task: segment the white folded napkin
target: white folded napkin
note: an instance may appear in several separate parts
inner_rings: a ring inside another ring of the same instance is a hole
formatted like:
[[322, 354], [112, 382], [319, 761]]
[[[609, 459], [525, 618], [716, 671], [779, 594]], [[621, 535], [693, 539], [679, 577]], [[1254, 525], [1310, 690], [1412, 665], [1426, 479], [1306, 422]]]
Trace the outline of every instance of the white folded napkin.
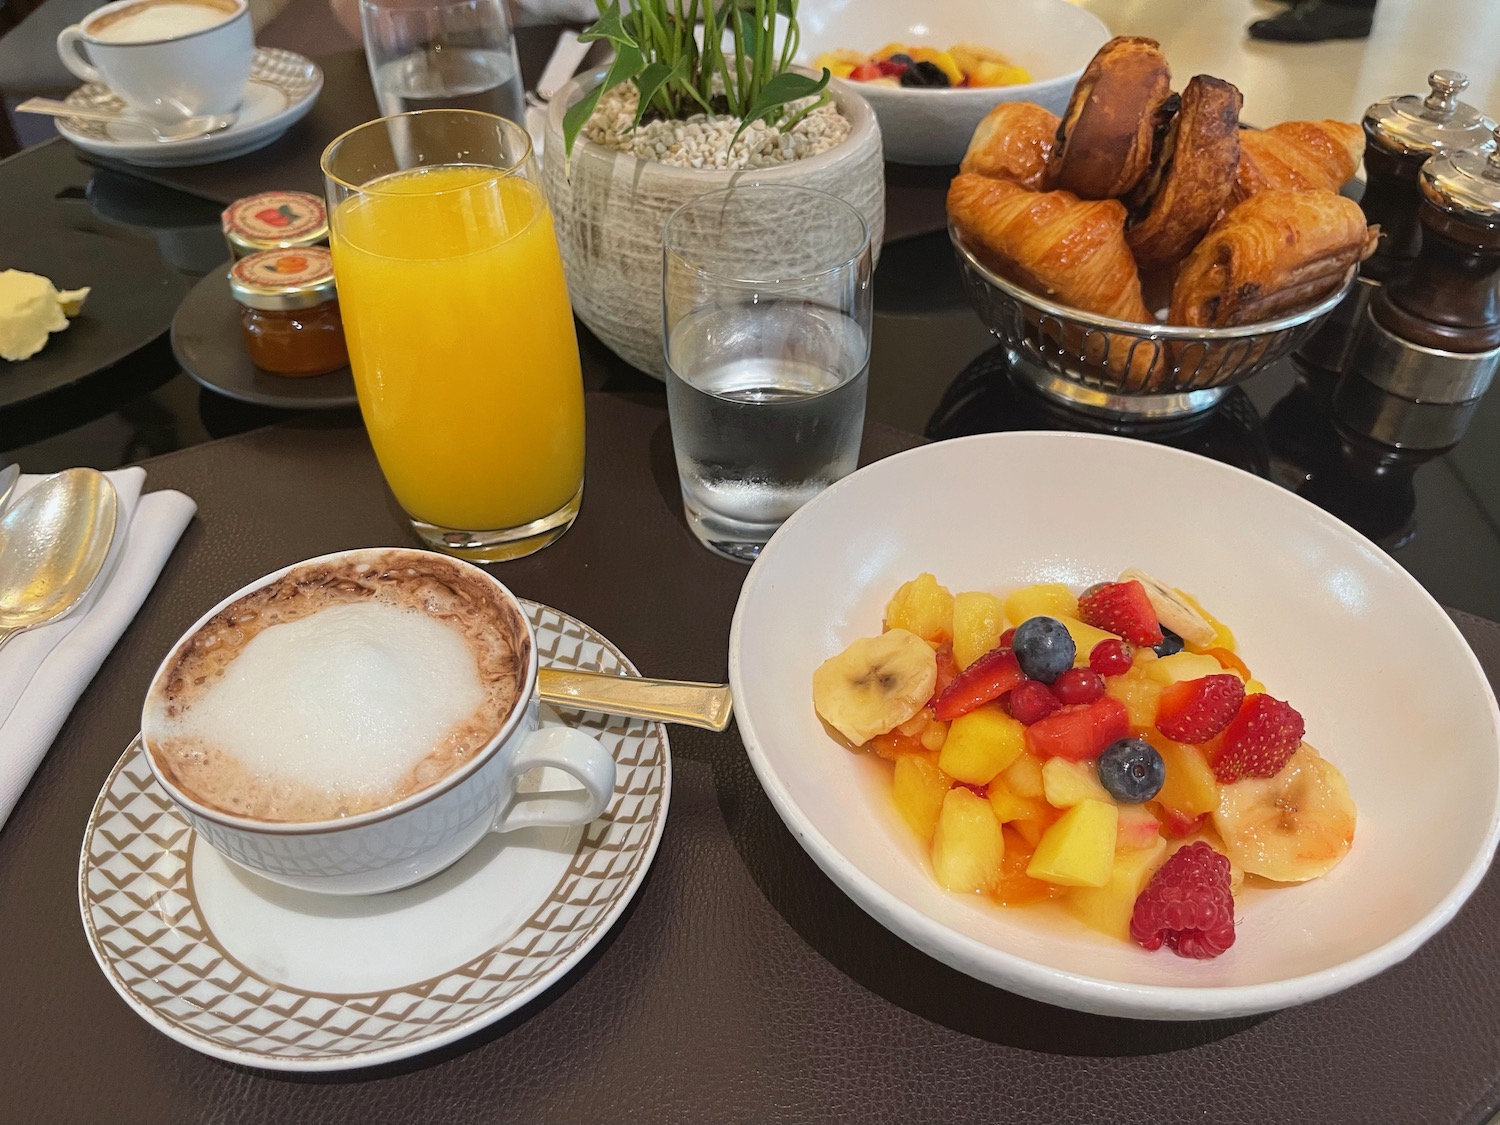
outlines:
[[[138, 467], [108, 473], [119, 499], [116, 533], [104, 569], [83, 602], [64, 618], [13, 637], [0, 650], [0, 827], [6, 819], [76, 702], [153, 587], [167, 559], [197, 508], [186, 495], [170, 490], [141, 495], [146, 473]], [[16, 500], [44, 477], [23, 475], [17, 484]]]

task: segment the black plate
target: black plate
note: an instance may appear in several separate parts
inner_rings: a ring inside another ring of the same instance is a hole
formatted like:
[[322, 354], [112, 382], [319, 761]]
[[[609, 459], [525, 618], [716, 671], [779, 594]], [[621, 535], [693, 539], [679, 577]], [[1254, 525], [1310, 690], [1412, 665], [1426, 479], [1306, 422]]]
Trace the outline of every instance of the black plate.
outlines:
[[0, 360], [0, 409], [28, 401], [76, 383], [115, 364], [154, 341], [166, 331], [189, 283], [187, 279], [165, 268], [154, 247], [82, 230], [54, 230], [0, 245], [0, 270], [11, 268], [48, 276], [59, 289], [92, 288], [81, 312], [64, 332], [54, 333], [40, 353], [19, 362]]
[[271, 374], [253, 364], [246, 353], [240, 322], [240, 308], [231, 295], [226, 272], [217, 269], [200, 280], [182, 302], [171, 324], [171, 341], [174, 354], [186, 373], [202, 386], [238, 400], [258, 405], [297, 409], [333, 409], [357, 404], [352, 373], [348, 366], [320, 376], [292, 377]]

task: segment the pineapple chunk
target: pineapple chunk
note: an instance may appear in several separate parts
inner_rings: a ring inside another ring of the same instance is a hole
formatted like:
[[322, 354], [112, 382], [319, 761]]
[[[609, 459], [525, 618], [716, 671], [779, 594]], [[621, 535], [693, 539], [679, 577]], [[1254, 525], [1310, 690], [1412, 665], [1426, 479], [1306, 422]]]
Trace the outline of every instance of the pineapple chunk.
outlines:
[[934, 644], [948, 641], [953, 635], [954, 600], [952, 594], [937, 582], [932, 574], [924, 573], [899, 587], [886, 607], [884, 623], [885, 630], [905, 629]]
[[1009, 790], [1019, 796], [1039, 799], [1044, 797], [1044, 785], [1041, 760], [1029, 752], [1021, 755], [1001, 772], [1001, 780]]
[[1161, 658], [1147, 666], [1146, 674], [1163, 685], [1197, 679], [1207, 676], [1223, 674], [1225, 669], [1214, 657], [1182, 651], [1175, 654]]
[[1026, 872], [1030, 877], [1065, 886], [1103, 887], [1112, 876], [1117, 832], [1117, 805], [1087, 798], [1071, 808], [1042, 835]]
[[981, 61], [972, 69], [967, 70], [968, 85], [972, 87], [995, 87], [1029, 83], [1034, 79], [1026, 68], [1016, 65], [986, 61]]
[[1085, 800], [1094, 800], [1114, 804], [1113, 800], [1098, 779], [1096, 770], [1092, 762], [1085, 761], [1077, 762], [1061, 758], [1051, 758], [1042, 767], [1045, 800], [1054, 807], [1061, 809], [1070, 808]]
[[1051, 807], [1041, 798], [1019, 796], [997, 779], [988, 786], [988, 798], [998, 821], [1003, 824], [1024, 820], [1046, 821], [1050, 825]]
[[926, 842], [932, 839], [944, 799], [952, 784], [952, 779], [945, 774], [924, 754], [904, 754], [897, 758], [894, 771], [892, 793], [896, 805], [903, 818], [916, 834]]
[[1078, 610], [1076, 597], [1065, 584], [1058, 583], [1044, 583], [1020, 588], [1007, 595], [1003, 603], [1005, 615], [1008, 621], [1017, 625], [1032, 617], [1039, 616], [1059, 617], [1063, 615], [1076, 616]]
[[962, 592], [955, 596], [953, 607], [953, 656], [957, 667], [961, 670], [995, 647], [1004, 628], [1005, 616], [1001, 601], [995, 595], [983, 592]]
[[1025, 727], [1018, 721], [1007, 715], [996, 705], [985, 705], [952, 721], [940, 752], [939, 767], [953, 778], [974, 785], [986, 784], [1021, 755], [1025, 747]]
[[1164, 685], [1147, 674], [1145, 669], [1153, 665], [1137, 665], [1123, 675], [1106, 679], [1106, 693], [1122, 702], [1126, 707], [1130, 724], [1133, 729], [1151, 729], [1154, 725]]
[[1157, 836], [1154, 844], [1145, 849], [1125, 851], [1116, 855], [1107, 881], [1100, 887], [1079, 886], [1070, 890], [1063, 899], [1064, 908], [1087, 925], [1106, 934], [1125, 940], [1129, 940], [1129, 926], [1136, 900], [1150, 878], [1166, 859], [1167, 845], [1165, 840]]
[[1004, 842], [1000, 826], [987, 801], [966, 788], [953, 788], [945, 795], [933, 838], [931, 855], [935, 878], [949, 891], [991, 893], [998, 885], [1004, 853]]
[[1155, 800], [1165, 807], [1177, 811], [1190, 819], [1219, 808], [1219, 785], [1203, 752], [1195, 746], [1179, 743], [1158, 735], [1153, 735], [1149, 740], [1162, 756], [1165, 767], [1165, 781]]

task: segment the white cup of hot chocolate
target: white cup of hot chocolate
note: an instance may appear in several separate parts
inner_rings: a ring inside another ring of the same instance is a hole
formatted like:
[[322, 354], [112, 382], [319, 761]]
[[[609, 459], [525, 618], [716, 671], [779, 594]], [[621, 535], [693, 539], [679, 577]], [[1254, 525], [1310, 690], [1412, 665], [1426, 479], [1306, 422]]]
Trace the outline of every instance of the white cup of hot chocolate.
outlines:
[[[265, 878], [300, 889], [333, 894], [366, 894], [393, 890], [427, 879], [462, 857], [489, 832], [585, 824], [603, 813], [614, 787], [615, 765], [605, 746], [579, 730], [539, 720], [536, 641], [520, 605], [506, 587], [476, 566], [446, 556], [404, 548], [372, 548], [322, 556], [280, 570], [237, 591], [203, 615], [171, 650], [154, 677], [143, 708], [142, 737], [151, 771], [203, 840], [232, 861]], [[520, 792], [518, 781], [541, 766], [569, 774], [577, 787]]]
[[196, 115], [229, 115], [239, 111], [253, 63], [254, 43], [250, 12], [246, 0], [118, 0], [93, 11], [78, 24], [67, 27], [57, 37], [57, 50], [63, 64], [82, 81], [102, 83], [120, 97], [134, 114], [156, 123], [169, 126]]

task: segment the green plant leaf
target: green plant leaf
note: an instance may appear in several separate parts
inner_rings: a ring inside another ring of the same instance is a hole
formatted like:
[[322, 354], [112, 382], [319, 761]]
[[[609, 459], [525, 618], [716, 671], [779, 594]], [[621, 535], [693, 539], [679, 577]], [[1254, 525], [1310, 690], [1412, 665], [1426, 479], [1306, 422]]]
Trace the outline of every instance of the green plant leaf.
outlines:
[[638, 41], [628, 28], [621, 13], [619, 0], [612, 0], [602, 13], [599, 19], [578, 36], [581, 42], [590, 42], [600, 40], [607, 40], [616, 45], [638, 46]]
[[583, 126], [595, 110], [601, 97], [610, 90], [640, 74], [645, 65], [644, 58], [640, 50], [631, 44], [619, 44], [616, 55], [605, 77], [590, 93], [568, 108], [564, 115], [563, 126], [566, 156], [570, 157], [575, 141]]
[[638, 106], [633, 124], [638, 127], [651, 100], [667, 81], [683, 76], [686, 69], [686, 60], [680, 57], [675, 63], [670, 64], [660, 61], [654, 62], [644, 67], [636, 77], [636, 85], [639, 92]]
[[779, 74], [766, 83], [759, 95], [746, 113], [732, 140], [732, 145], [752, 122], [768, 117], [782, 106], [796, 100], [822, 93], [832, 76], [825, 67], [820, 78], [814, 79], [805, 75], [794, 73]]

